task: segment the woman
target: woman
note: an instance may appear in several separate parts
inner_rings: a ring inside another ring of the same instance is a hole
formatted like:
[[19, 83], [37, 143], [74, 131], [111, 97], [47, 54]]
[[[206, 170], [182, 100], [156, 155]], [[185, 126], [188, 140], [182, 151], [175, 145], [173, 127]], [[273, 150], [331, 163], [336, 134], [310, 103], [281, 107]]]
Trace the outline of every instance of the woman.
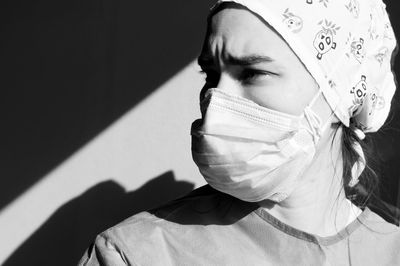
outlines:
[[101, 234], [82, 259], [79, 265], [397, 265], [400, 261], [400, 232], [397, 227], [385, 221], [366, 207], [360, 209], [348, 199], [358, 182], [368, 187], [369, 179], [358, 179], [367, 165], [360, 143], [367, 132], [376, 132], [386, 120], [395, 88], [390, 61], [396, 42], [383, 3], [378, 0], [295, 1], [291, 0], [239, 0], [218, 2], [211, 11], [206, 38], [198, 62], [206, 76], [206, 83], [200, 95], [202, 119], [192, 124], [192, 156], [209, 185], [195, 191], [183, 198], [151, 211], [138, 214]]

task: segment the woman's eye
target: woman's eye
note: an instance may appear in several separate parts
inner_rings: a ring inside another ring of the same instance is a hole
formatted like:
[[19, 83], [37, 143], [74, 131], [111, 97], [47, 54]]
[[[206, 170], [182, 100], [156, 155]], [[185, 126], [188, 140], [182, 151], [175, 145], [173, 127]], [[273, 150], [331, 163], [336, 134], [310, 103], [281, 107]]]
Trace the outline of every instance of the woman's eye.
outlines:
[[270, 74], [269, 72], [260, 70], [250, 69], [244, 69], [241, 73], [239, 79], [243, 82], [247, 82], [247, 83], [260, 80], [269, 76]]

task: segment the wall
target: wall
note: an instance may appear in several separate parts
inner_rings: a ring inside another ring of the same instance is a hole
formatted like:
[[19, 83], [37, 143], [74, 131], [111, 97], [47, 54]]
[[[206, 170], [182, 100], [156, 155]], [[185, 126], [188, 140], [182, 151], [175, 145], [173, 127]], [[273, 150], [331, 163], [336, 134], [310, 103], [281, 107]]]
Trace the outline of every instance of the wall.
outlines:
[[[204, 36], [206, 14], [213, 1], [198, 0], [145, 2], [119, 0], [87, 1], [69, 0], [13, 1], [7, 0], [0, 13], [2, 39], [0, 61], [2, 96], [0, 106], [3, 117], [1, 130], [0, 233], [5, 241], [0, 242], [0, 265], [74, 265], [97, 233], [133, 214], [184, 194], [205, 183], [190, 158], [190, 123], [199, 116], [198, 94], [203, 82], [195, 62]], [[398, 115], [394, 115], [388, 128], [373, 137], [380, 149], [379, 157], [384, 161], [383, 168], [384, 199], [396, 205], [398, 186], [399, 141], [397, 137], [399, 125]], [[388, 1], [390, 13], [398, 14], [399, 10], [394, 5], [395, 1]], [[394, 21], [396, 33], [400, 22]]]
[[190, 126], [192, 121], [199, 117], [198, 94], [202, 86], [202, 78], [194, 61], [200, 50], [205, 29], [205, 18], [212, 1], [161, 1], [156, 3], [119, 0], [89, 1], [8, 1], [0, 16], [2, 22], [1, 89], [7, 93], [1, 97], [2, 128], [0, 196], [0, 230], [4, 240], [0, 246], [0, 265], [8, 258], [7, 265], [53, 265], [74, 265], [98, 232], [135, 213], [179, 196], [204, 183], [190, 157]]

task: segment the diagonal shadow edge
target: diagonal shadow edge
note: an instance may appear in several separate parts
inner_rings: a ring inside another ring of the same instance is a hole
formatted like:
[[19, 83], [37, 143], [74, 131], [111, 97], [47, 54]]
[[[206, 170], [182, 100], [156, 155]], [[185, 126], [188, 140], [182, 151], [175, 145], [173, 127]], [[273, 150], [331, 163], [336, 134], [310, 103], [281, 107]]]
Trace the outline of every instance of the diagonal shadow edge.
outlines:
[[[140, 102], [164, 81], [197, 55], [203, 35], [205, 14], [212, 1], [196, 1], [159, 3], [160, 8], [155, 10], [150, 3], [133, 3], [121, 0], [117, 2], [105, 1], [99, 3], [94, 1], [82, 4], [76, 9], [77, 1], [61, 2], [57, 4], [49, 1], [42, 1], [30, 11], [32, 4], [22, 7], [10, 5], [22, 16], [6, 26], [5, 45], [8, 49], [0, 66], [5, 72], [5, 79], [0, 82], [7, 89], [8, 102], [1, 105], [5, 112], [4, 128], [9, 129], [2, 132], [2, 137], [5, 141], [0, 155], [4, 163], [0, 185], [0, 210], [28, 188], [39, 180], [114, 121]], [[41, 68], [35, 67], [37, 61], [42, 61]], [[168, 10], [173, 11], [175, 16], [170, 16]], [[57, 12], [63, 12], [63, 16], [57, 16]], [[53, 12], [55, 16], [47, 16]], [[19, 78], [16, 73], [24, 77]], [[38, 57], [41, 52], [44, 56]]]
[[[98, 147], [100, 142], [104, 142], [107, 135], [112, 136], [116, 129], [121, 132], [121, 125], [127, 125], [126, 117], [129, 118], [140, 107], [140, 103], [116, 121], [96, 137], [82, 147], [60, 165], [38, 182], [22, 195], [15, 200], [0, 212], [0, 224], [3, 224], [3, 236], [8, 240], [0, 253], [0, 260], [28, 238], [32, 231], [35, 231], [53, 212], [57, 207], [62, 205], [71, 198], [76, 196], [103, 179], [95, 178], [90, 178], [90, 167], [87, 169], [80, 169], [77, 176], [83, 176], [88, 177], [82, 180], [72, 178], [72, 182], [79, 181], [79, 183], [67, 191], [57, 191], [63, 187], [58, 184], [63, 184], [66, 180], [67, 176], [75, 173], [69, 170], [76, 168], [76, 162], [86, 158], [88, 154], [93, 153], [93, 147]], [[146, 99], [150, 100], [155, 97], [164, 98], [160, 93], [168, 91], [178, 80], [182, 79], [182, 75], [188, 72], [197, 75], [193, 70], [194, 61], [178, 73], [157, 90], [147, 97], [142, 102], [145, 106]], [[13, 233], [16, 228], [15, 225], [21, 225], [22, 219], [30, 223], [19, 229], [18, 234]], [[43, 199], [37, 196], [43, 195], [53, 202], [43, 205]], [[40, 209], [40, 217], [30, 217], [29, 213], [33, 213]], [[135, 178], [138, 173], [132, 172], [128, 174]], [[12, 222], [15, 218], [19, 218], [16, 223]], [[149, 102], [147, 106], [151, 105], [154, 102]], [[141, 183], [136, 180], [135, 183]], [[28, 213], [25, 212], [28, 208]]]

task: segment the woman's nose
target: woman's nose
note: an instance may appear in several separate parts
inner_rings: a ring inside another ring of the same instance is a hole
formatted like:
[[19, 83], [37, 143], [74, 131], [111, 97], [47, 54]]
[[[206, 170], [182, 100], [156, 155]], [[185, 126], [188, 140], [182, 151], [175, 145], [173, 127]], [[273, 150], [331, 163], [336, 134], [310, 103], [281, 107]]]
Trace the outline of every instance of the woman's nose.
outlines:
[[240, 87], [238, 83], [227, 73], [222, 73], [220, 77], [219, 81], [217, 85], [217, 88], [223, 91], [233, 95], [242, 96], [241, 88]]

